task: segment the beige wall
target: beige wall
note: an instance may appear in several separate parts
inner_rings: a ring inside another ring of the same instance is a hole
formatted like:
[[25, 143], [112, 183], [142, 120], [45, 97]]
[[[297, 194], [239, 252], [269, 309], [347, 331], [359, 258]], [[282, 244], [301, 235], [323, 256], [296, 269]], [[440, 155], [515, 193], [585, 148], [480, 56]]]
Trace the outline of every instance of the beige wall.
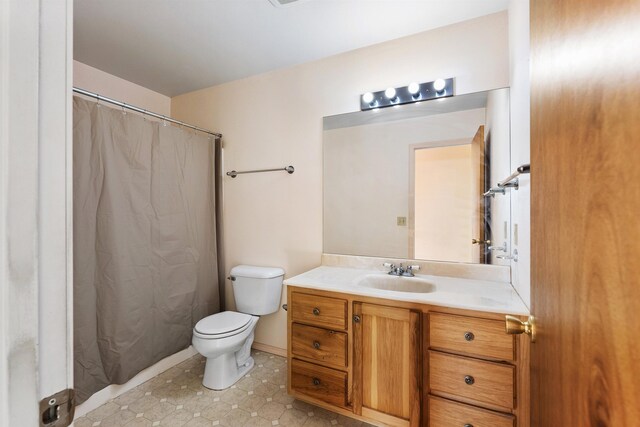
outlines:
[[163, 115], [170, 116], [171, 112], [171, 98], [100, 70], [74, 60], [73, 73], [73, 85], [80, 88], [157, 113]]
[[[405, 85], [412, 81], [428, 81], [441, 77], [456, 77], [456, 93], [461, 94], [509, 86], [508, 25], [507, 12], [487, 16], [309, 63], [185, 94], [172, 98], [172, 113], [174, 117], [224, 134], [225, 170], [235, 170], [295, 165], [295, 174], [271, 173], [240, 176], [234, 179], [224, 178], [226, 270], [239, 263], [282, 266], [289, 277], [320, 265], [322, 249], [322, 117], [357, 110], [360, 93], [392, 86]], [[259, 320], [255, 341], [286, 349], [286, 314], [282, 311]], [[232, 304], [232, 293], [228, 291], [228, 299]]]

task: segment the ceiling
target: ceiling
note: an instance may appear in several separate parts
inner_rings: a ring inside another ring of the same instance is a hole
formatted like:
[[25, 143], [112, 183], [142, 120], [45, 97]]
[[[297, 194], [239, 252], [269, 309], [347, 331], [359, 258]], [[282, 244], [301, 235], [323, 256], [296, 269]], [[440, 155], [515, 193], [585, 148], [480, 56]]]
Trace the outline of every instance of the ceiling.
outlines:
[[507, 9], [508, 0], [302, 0], [283, 7], [276, 7], [268, 0], [74, 0], [74, 59], [166, 95], [171, 96], [318, 59]]

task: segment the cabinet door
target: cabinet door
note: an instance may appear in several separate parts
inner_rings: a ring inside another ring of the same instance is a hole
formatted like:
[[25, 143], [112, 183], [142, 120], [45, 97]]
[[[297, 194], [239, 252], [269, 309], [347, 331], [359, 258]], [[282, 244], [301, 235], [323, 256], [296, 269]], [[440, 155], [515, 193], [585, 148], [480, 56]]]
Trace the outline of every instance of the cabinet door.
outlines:
[[410, 310], [364, 303], [354, 303], [354, 352], [353, 397], [354, 411], [358, 414], [395, 426], [418, 426], [420, 421], [420, 400], [421, 358], [419, 313]]

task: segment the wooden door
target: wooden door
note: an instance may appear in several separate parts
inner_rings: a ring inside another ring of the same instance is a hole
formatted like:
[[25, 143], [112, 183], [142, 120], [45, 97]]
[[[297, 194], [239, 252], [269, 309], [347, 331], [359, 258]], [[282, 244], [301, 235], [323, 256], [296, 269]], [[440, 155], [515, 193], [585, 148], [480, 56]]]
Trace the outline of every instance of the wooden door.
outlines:
[[[486, 191], [485, 176], [485, 148], [484, 125], [479, 127], [471, 142], [471, 162], [472, 176], [474, 181], [472, 185], [473, 191], [472, 195], [475, 208], [472, 221], [472, 236], [481, 242], [485, 240], [485, 198], [482, 194]], [[480, 263], [484, 263], [486, 247], [483, 243], [476, 244], [477, 251], [474, 251], [473, 262]]]
[[640, 0], [537, 0], [531, 2], [531, 100], [532, 312], [537, 317], [538, 341], [532, 345], [532, 426], [640, 426], [640, 420], [640, 235]]
[[353, 384], [353, 405], [356, 413], [393, 426], [418, 426], [420, 421], [420, 385], [421, 371], [420, 362], [421, 358], [419, 313], [406, 309], [354, 302], [354, 361]]

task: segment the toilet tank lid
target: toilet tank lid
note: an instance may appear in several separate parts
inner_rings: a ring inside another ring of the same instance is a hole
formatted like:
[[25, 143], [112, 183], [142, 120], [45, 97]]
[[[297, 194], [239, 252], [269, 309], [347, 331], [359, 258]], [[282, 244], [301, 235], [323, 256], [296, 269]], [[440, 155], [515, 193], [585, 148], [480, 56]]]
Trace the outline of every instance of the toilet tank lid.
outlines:
[[285, 273], [283, 269], [278, 267], [264, 267], [245, 265], [239, 265], [232, 268], [230, 272], [231, 276], [263, 279], [279, 277], [284, 275]]

